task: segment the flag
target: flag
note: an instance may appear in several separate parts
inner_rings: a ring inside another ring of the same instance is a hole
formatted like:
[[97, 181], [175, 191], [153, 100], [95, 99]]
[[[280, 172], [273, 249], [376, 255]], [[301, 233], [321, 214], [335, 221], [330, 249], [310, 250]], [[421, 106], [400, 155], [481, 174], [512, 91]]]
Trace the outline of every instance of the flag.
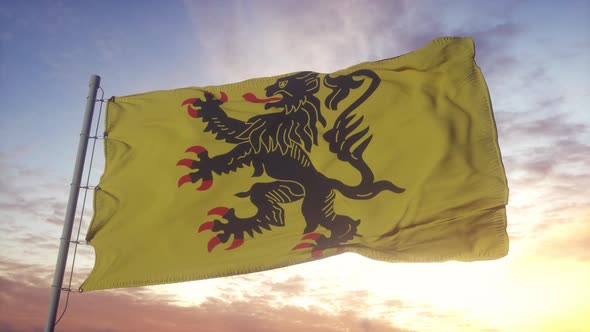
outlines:
[[179, 282], [232, 275], [277, 268], [349, 252], [388, 262], [486, 261], [507, 255], [506, 210], [508, 191], [488, 89], [479, 68], [474, 61], [474, 44], [471, 38], [439, 38], [412, 53], [376, 62], [367, 62], [329, 74], [305, 71], [218, 86], [194, 87], [111, 98], [107, 107], [105, 135], [106, 166], [95, 195], [94, 214], [86, 239], [96, 252], [95, 266], [80, 289], [84, 291]]

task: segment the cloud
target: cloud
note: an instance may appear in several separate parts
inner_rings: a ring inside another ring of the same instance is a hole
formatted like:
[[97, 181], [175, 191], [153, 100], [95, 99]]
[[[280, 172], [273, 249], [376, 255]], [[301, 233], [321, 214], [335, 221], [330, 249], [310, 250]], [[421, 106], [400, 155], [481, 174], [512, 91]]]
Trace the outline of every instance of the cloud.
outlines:
[[[66, 179], [52, 175], [48, 171], [28, 166], [17, 166], [17, 161], [22, 155], [23, 151], [17, 150], [0, 153], [0, 173], [4, 175], [0, 179], [0, 242], [3, 248], [3, 255], [30, 264], [54, 264], [60, 239], [66, 207], [67, 194], [69, 187]], [[82, 222], [81, 229], [85, 230], [91, 216], [90, 210], [92, 195], [87, 198], [86, 210]], [[72, 239], [76, 239], [79, 221], [82, 214], [82, 204], [80, 199], [75, 219]], [[82, 249], [78, 262], [85, 262], [93, 258], [93, 253]]]
[[[192, 22], [195, 35], [194, 48], [188, 53], [200, 55], [199, 61], [207, 72], [202, 75], [211, 81], [198, 84], [219, 84], [243, 80], [248, 78], [281, 74], [298, 70], [333, 71], [361, 62], [375, 60], [397, 56], [423, 47], [434, 38], [442, 36], [472, 36], [475, 40], [477, 61], [482, 67], [493, 93], [514, 94], [513, 86], [528, 64], [521, 61], [513, 46], [529, 31], [518, 19], [504, 15], [516, 6], [513, 2], [498, 2], [474, 5], [449, 3], [441, 7], [435, 2], [426, 5], [404, 0], [393, 1], [373, 1], [368, 3], [359, 1], [285, 2], [260, 1], [253, 6], [241, 1], [219, 4], [185, 1], [186, 10]], [[224, 24], [216, 22], [222, 16]]]
[[[18, 149], [6, 152], [0, 152], [0, 172], [3, 176], [0, 180], [0, 207], [2, 211], [30, 216], [36, 222], [43, 220], [61, 226], [64, 222], [56, 220], [62, 218], [65, 213], [70, 181], [62, 176], [57, 176], [46, 169], [19, 163], [20, 159], [26, 158], [29, 152]], [[80, 190], [80, 197], [83, 197], [84, 190]]]
[[270, 291], [275, 292], [282, 293], [291, 296], [296, 296], [300, 295], [305, 291], [307, 282], [303, 277], [299, 275], [295, 275], [282, 282], [271, 282], [273, 281], [268, 282]]
[[[587, 182], [583, 179], [576, 179], [581, 175], [590, 175], [588, 169], [584, 166], [588, 161], [590, 153], [590, 145], [584, 143], [590, 126], [583, 122], [578, 122], [574, 119], [561, 113], [549, 115], [542, 111], [532, 115], [528, 112], [496, 112], [497, 125], [504, 161], [511, 186], [517, 185], [519, 189], [530, 188], [536, 188], [537, 191], [549, 185], [567, 185], [579, 188], [582, 194], [586, 189], [579, 186], [579, 180]], [[558, 194], [562, 190], [554, 191], [558, 188], [551, 188], [551, 192]], [[560, 99], [556, 99], [548, 103], [558, 103]]]
[[[218, 4], [185, 1], [186, 11], [192, 22], [195, 35], [194, 49], [186, 52], [200, 55], [199, 60], [206, 72], [201, 74], [209, 80], [198, 85], [229, 83], [255, 77], [275, 75], [302, 70], [330, 72], [358, 63], [397, 56], [423, 47], [434, 38], [449, 35], [474, 37], [476, 45], [476, 59], [481, 65], [492, 90], [512, 92], [506, 84], [508, 78], [520, 75], [521, 62], [511, 47], [528, 31], [519, 21], [506, 16], [514, 6], [511, 2], [472, 5], [450, 3], [441, 8], [435, 1], [430, 5], [400, 0], [396, 1], [330, 1], [314, 2], [310, 1], [286, 2], [258, 1], [254, 6], [245, 2], [238, 2]], [[224, 24], [217, 24], [222, 17]]]
[[479, 42], [478, 46], [481, 52], [486, 53], [495, 53], [499, 46], [508, 44], [514, 41], [518, 36], [522, 34], [524, 30], [523, 26], [511, 21], [507, 21], [498, 24], [494, 24], [484, 28], [470, 31], [464, 34], [470, 34], [473, 38]]
[[[508, 139], [513, 139], [525, 137], [538, 137], [558, 139], [578, 137], [584, 134], [588, 131], [589, 125], [585, 123], [577, 123], [570, 119], [565, 114], [555, 114], [539, 118], [539, 113], [543, 114], [546, 112], [537, 112], [537, 114], [510, 112], [496, 112], [498, 120], [498, 126], [502, 136]], [[553, 108], [554, 105], [563, 101], [563, 96], [539, 102], [539, 108]]]
[[[373, 2], [339, 1], [257, 2], [255, 6], [242, 2], [236, 2], [232, 5], [185, 1], [185, 6], [196, 33], [195, 54], [204, 54], [202, 61], [207, 62], [208, 77], [213, 78], [215, 84], [255, 77], [275, 75], [300, 70], [312, 70], [324, 72], [334, 71], [360, 62], [395, 56], [412, 49], [416, 44], [420, 48], [437, 35], [432, 31], [438, 29], [438, 20], [432, 20], [430, 16], [422, 20], [423, 24], [408, 29], [407, 24], [413, 20], [408, 17], [414, 7], [406, 1], [389, 1]], [[217, 24], [218, 17], [223, 17], [224, 25]]]
[[[577, 140], [567, 139], [559, 139], [554, 137], [552, 142], [536, 146], [525, 147], [503, 158], [505, 163], [509, 177], [509, 185], [511, 189], [511, 196], [509, 204], [511, 234], [518, 236], [530, 237], [546, 232], [563, 232], [567, 226], [589, 212], [584, 208], [590, 205], [590, 170], [586, 167], [590, 153], [590, 146]], [[564, 127], [555, 127], [554, 132], [559, 132]]]
[[590, 224], [590, 211], [586, 209], [585, 219], [573, 221], [567, 227], [557, 224], [550, 225], [553, 231], [547, 235], [539, 242], [537, 248], [542, 255], [546, 257], [564, 259], [570, 259], [582, 262], [590, 262], [590, 227], [587, 226]]
[[[491, 68], [493, 75], [486, 75], [490, 88], [495, 109], [495, 115], [499, 138], [510, 187], [509, 216], [509, 232], [513, 243], [524, 242], [551, 235], [552, 232], [565, 232], [583, 216], [585, 206], [590, 205], [590, 170], [586, 166], [589, 160], [590, 150], [589, 140], [590, 124], [580, 111], [585, 101], [575, 89], [567, 88], [560, 83], [563, 78], [545, 62], [534, 61], [528, 62], [517, 60], [516, 55], [523, 50], [516, 45], [512, 48], [500, 47], [498, 51], [514, 60], [512, 68]], [[504, 33], [524, 36], [530, 31], [522, 30], [516, 29], [505, 29]], [[487, 66], [482, 66], [487, 74]]]
[[[199, 306], [185, 307], [170, 305], [175, 299], [159, 295], [150, 294], [146, 289], [139, 288], [120, 291], [104, 291], [71, 295], [67, 313], [59, 324], [60, 331], [188, 331], [193, 331], [197, 328], [203, 331], [232, 332], [263, 332], [288, 331], [335, 332], [345, 331], [358, 332], [394, 332], [409, 331], [393, 327], [385, 319], [364, 317], [362, 307], [353, 310], [330, 312], [317, 308], [309, 309], [265, 301], [260, 301], [258, 297], [249, 295], [243, 300], [224, 301], [218, 298], [209, 298]], [[49, 293], [47, 283], [34, 276], [21, 264], [4, 262], [3, 266], [15, 268], [14, 272], [0, 277], [0, 286], [3, 291], [0, 301], [0, 326], [6, 330], [31, 331], [40, 329], [43, 324]]]

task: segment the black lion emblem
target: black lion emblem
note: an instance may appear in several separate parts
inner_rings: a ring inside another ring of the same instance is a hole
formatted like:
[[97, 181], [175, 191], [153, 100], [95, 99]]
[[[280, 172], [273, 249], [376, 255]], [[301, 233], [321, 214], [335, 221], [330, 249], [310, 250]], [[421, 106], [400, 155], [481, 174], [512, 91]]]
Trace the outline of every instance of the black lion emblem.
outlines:
[[[363, 158], [363, 153], [372, 140], [368, 127], [362, 130], [356, 130], [362, 123], [363, 118], [356, 119], [351, 112], [363, 103], [379, 87], [380, 79], [373, 71], [359, 70], [350, 74], [333, 77], [326, 75], [322, 83], [332, 91], [323, 102], [329, 110], [338, 111], [338, 104], [348, 96], [351, 90], [360, 88], [366, 78], [371, 80], [367, 90], [338, 116], [332, 128], [322, 137], [337, 158], [348, 163], [360, 172], [361, 182], [355, 185], [347, 185], [336, 179], [328, 178], [315, 168], [308, 154], [318, 143], [318, 125], [326, 127], [326, 121], [321, 113], [320, 102], [316, 95], [320, 88], [320, 74], [313, 72], [300, 72], [281, 78], [265, 89], [267, 99], [259, 99], [249, 92], [243, 96], [247, 101], [265, 103], [264, 108], [277, 111], [251, 117], [246, 122], [228, 116], [222, 108], [228, 97], [222, 91], [219, 99], [209, 92], [202, 98], [195, 98], [184, 101], [190, 116], [201, 119], [205, 124], [204, 131], [234, 146], [229, 152], [215, 156], [209, 156], [207, 150], [200, 146], [193, 146], [186, 151], [197, 154], [197, 159], [183, 159], [176, 164], [192, 168], [192, 172], [180, 178], [178, 185], [201, 182], [198, 190], [206, 190], [212, 185], [214, 172], [218, 177], [246, 166], [254, 167], [254, 178], [264, 173], [277, 181], [256, 183], [247, 191], [236, 193], [237, 197], [248, 198], [258, 209], [255, 215], [247, 217], [238, 217], [233, 208], [219, 207], [210, 210], [208, 214], [221, 216], [218, 220], [202, 223], [199, 232], [209, 230], [217, 234], [208, 243], [209, 253], [216, 246], [233, 238], [232, 244], [226, 249], [234, 249], [243, 244], [246, 232], [250, 237], [276, 226], [285, 225], [285, 215], [281, 205], [302, 200], [302, 214], [305, 220], [302, 240], [310, 240], [316, 243], [302, 242], [292, 249], [311, 248], [313, 257], [321, 256], [324, 249], [338, 247], [358, 236], [357, 227], [361, 222], [334, 210], [335, 190], [350, 199], [365, 200], [372, 198], [384, 191], [399, 193], [405, 191], [388, 181], [375, 181], [372, 171]], [[330, 237], [314, 232], [320, 226], [330, 231]]]

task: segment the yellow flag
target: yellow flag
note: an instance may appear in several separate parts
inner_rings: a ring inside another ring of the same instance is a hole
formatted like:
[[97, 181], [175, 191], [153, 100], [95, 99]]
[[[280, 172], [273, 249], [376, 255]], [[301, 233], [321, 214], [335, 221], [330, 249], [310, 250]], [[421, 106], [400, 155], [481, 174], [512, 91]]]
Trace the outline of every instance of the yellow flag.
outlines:
[[488, 91], [483, 76], [474, 61], [474, 47], [471, 38], [438, 38], [423, 48], [399, 57], [357, 65], [331, 74], [300, 72], [218, 86], [188, 88], [112, 98], [108, 104], [106, 124], [106, 167], [95, 195], [95, 213], [86, 238], [96, 251], [95, 267], [81, 287], [83, 291], [179, 282], [238, 274], [281, 267], [348, 252], [390, 262], [474, 261], [501, 258], [508, 252], [505, 209], [508, 193]]

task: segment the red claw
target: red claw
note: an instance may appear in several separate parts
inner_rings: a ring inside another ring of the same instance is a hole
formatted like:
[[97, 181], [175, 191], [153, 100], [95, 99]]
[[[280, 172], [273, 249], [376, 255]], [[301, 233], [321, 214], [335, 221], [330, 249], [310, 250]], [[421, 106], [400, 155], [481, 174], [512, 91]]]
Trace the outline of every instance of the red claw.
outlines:
[[193, 147], [189, 147], [185, 152], [192, 152], [198, 155], [204, 152], [208, 152], [206, 151], [208, 150], [201, 146], [191, 146]]
[[212, 221], [208, 221], [200, 225], [199, 230], [198, 228], [198, 233], [200, 233], [206, 230], [211, 230], [213, 227], [214, 223]]
[[213, 182], [212, 180], [203, 180], [201, 184], [197, 189], [199, 191], [205, 191], [209, 189], [212, 186]]
[[191, 98], [184, 101], [181, 106], [188, 105], [187, 107], [187, 111], [190, 116], [194, 118], [197, 118], [198, 116], [198, 110], [191, 108], [191, 104], [192, 105], [199, 99], [195, 98]]
[[211, 209], [208, 213], [208, 215], [215, 215], [224, 216], [227, 212], [229, 209], [226, 207], [218, 207]]
[[244, 240], [242, 239], [234, 239], [230, 247], [229, 247], [224, 250], [232, 250], [241, 246], [244, 242]]
[[192, 182], [192, 180], [190, 174], [188, 174], [181, 177], [178, 182], [178, 187], [179, 187], [188, 182]]
[[307, 243], [301, 243], [297, 245], [290, 250], [295, 250], [309, 248], [313, 246], [313, 244]]
[[194, 118], [198, 118], [198, 110], [196, 109], [194, 109], [189, 106], [187, 107], [187, 111], [189, 115], [190, 116]]
[[185, 166], [191, 168], [193, 164], [193, 160], [187, 159], [182, 159], [175, 165], [178, 166]]
[[311, 233], [304, 235], [302, 238], [302, 240], [311, 240], [315, 241], [322, 235], [319, 233]]
[[228, 98], [226, 94], [226, 92], [225, 94], [222, 90], [220, 93], [221, 95], [220, 99], [221, 103], [223, 103], [227, 102]]
[[325, 250], [321, 249], [315, 249], [317, 250], [312, 250], [311, 255], [314, 258], [319, 258], [323, 257], [323, 251]]
[[221, 239], [217, 236], [216, 236], [212, 238], [211, 238], [208, 243], [208, 251], [210, 254], [215, 247], [221, 243]]
[[181, 107], [182, 106], [190, 104], [191, 105], [195, 103], [198, 99], [196, 98], [189, 98], [191, 99], [187, 99], [182, 103]]

